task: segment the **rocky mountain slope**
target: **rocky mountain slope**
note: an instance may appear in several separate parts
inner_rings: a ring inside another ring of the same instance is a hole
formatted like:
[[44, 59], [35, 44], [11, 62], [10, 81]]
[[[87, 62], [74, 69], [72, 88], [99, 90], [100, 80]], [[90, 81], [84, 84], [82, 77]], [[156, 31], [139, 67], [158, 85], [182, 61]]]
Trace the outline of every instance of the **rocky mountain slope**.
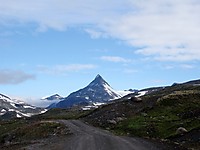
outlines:
[[31, 117], [33, 115], [44, 113], [46, 110], [44, 109], [33, 106], [32, 106], [21, 101], [12, 99], [9, 97], [2, 94], [0, 94], [0, 119], [8, 119], [12, 118]]
[[53, 104], [48, 107], [51, 108], [66, 108], [74, 106], [94, 106], [94, 103], [106, 103], [112, 100], [120, 98], [124, 96], [124, 94], [132, 93], [129, 91], [119, 92], [114, 90], [100, 75], [97, 75], [95, 79], [87, 86], [84, 88], [72, 93], [62, 101], [58, 102], [57, 104]]

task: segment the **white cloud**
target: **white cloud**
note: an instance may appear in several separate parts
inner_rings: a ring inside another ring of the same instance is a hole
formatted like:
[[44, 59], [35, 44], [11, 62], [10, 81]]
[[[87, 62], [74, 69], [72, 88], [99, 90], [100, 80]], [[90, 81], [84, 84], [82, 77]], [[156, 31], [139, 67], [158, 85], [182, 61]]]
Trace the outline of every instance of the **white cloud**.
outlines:
[[131, 45], [141, 48], [135, 53], [152, 57], [152, 59], [167, 61], [181, 61], [200, 60], [200, 44], [198, 41], [200, 38], [200, 2], [195, 0], [176, 0], [178, 1], [166, 0], [161, 1], [155, 0], [150, 0], [146, 1], [142, 0], [137, 2], [133, 0], [133, 7], [138, 10], [135, 12], [133, 11], [126, 15], [121, 16], [118, 20], [111, 20], [109, 24], [105, 30], [110, 33], [113, 37], [117, 37], [122, 40], [124, 40]]
[[18, 23], [24, 24], [25, 23], [34, 23], [38, 24], [38, 31], [45, 31], [51, 28], [58, 30], [64, 30], [68, 27], [75, 26], [81, 26], [86, 32], [90, 34], [92, 38], [106, 37], [110, 37], [124, 41], [134, 47], [137, 47], [141, 49], [136, 50], [136, 53], [146, 57], [150, 57], [155, 60], [164, 61], [183, 61], [200, 60], [200, 41], [199, 43], [200, 35], [200, 0], [129, 0], [120, 0], [116, 1], [112, 0], [108, 1], [104, 0], [95, 0], [97, 1], [87, 0], [84, 1], [78, 0], [71, 1], [67, 0], [36, 0], [32, 1], [28, 0], [17, 0], [19, 1], [8, 0], [4, 1], [0, 0], [0, 25], [4, 26], [9, 25], [15, 25]]
[[102, 38], [100, 37], [105, 38], [108, 36], [106, 34], [100, 31], [99, 31], [92, 29], [85, 29], [85, 30], [91, 37], [93, 39]]
[[69, 26], [85, 24], [97, 24], [103, 20], [107, 16], [111, 17], [116, 15], [115, 14], [119, 12], [117, 10], [125, 4], [122, 0], [117, 1], [111, 0], [109, 2], [105, 0], [98, 1], [88, 0], [83, 1], [81, 0], [72, 0], [74, 1], [66, 0], [37, 0], [32, 1], [30, 0], [17, 0], [19, 1], [8, 0], [6, 1], [0, 0], [0, 12], [1, 24], [9, 24], [13, 21], [17, 21], [19, 23], [31, 22], [39, 24], [39, 30], [44, 31], [50, 28], [61, 30], [65, 30]]
[[191, 64], [180, 64], [176, 65], [175, 64], [171, 65], [167, 65], [162, 68], [168, 70], [175, 69], [194, 69], [197, 67], [195, 65]]
[[25, 73], [24, 71], [18, 70], [11, 70], [4, 69], [0, 70], [0, 84], [4, 85], [9, 84], [18, 84], [24, 82], [28, 80], [32, 80], [35, 79], [35, 76], [31, 74]]
[[36, 99], [32, 98], [24, 98], [23, 102], [24, 100], [25, 102], [34, 106], [41, 107], [45, 108], [54, 103], [59, 102], [55, 100], [56, 101], [48, 101], [42, 100], [39, 98], [34, 98]]
[[68, 65], [58, 65], [50, 67], [46, 66], [38, 66], [39, 71], [44, 73], [53, 74], [64, 74], [72, 72], [76, 72], [88, 70], [94, 69], [98, 66], [91, 64], [70, 64]]
[[194, 65], [184, 64], [183, 63], [180, 67], [184, 69], [194, 69], [196, 67]]
[[170, 70], [175, 68], [176, 67], [172, 65], [169, 65], [162, 67], [167, 70]]
[[103, 56], [99, 58], [104, 61], [108, 61], [118, 63], [128, 63], [132, 61], [130, 59], [126, 59], [121, 57], [115, 56]]
[[72, 64], [68, 65], [59, 65], [55, 67], [55, 71], [56, 70], [59, 72], [68, 72], [75, 71], [88, 70], [96, 68], [96, 66], [92, 64]]

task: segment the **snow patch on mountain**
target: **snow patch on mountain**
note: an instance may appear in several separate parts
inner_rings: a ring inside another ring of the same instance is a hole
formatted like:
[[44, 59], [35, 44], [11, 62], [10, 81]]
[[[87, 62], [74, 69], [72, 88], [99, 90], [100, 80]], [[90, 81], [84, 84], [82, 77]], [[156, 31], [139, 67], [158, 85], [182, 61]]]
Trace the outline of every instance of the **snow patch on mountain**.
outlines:
[[122, 97], [123, 97], [129, 94], [136, 93], [132, 91], [117, 91], [118, 94]]
[[[115, 100], [120, 98], [127, 94], [131, 93], [127, 91], [121, 92], [119, 92], [115, 90], [99, 75], [97, 75], [94, 80], [90, 83], [86, 87], [79, 90], [70, 94], [70, 95], [63, 100], [57, 103], [55, 103], [49, 106], [48, 108], [66, 108], [71, 107], [75, 105], [82, 106], [88, 106], [94, 107], [93, 103], [107, 103], [111, 100]], [[86, 109], [88, 109], [87, 107]]]
[[138, 92], [138, 95], [134, 97], [140, 97], [145, 95], [149, 92], [147, 91], [142, 91]]
[[[9, 98], [9, 97], [2, 94], [0, 94], [0, 119], [3, 118], [7, 117], [6, 116], [6, 114], [10, 114], [8, 115], [7, 116], [8, 116], [12, 118], [13, 117], [31, 117], [31, 116], [43, 113], [47, 111], [46, 109], [40, 108], [26, 104], [26, 103], [19, 100]], [[7, 119], [9, 119], [10, 118], [5, 118]]]
[[122, 97], [119, 93], [111, 88], [108, 84], [104, 84], [105, 91], [112, 97], [114, 98], [112, 99], [117, 99]]
[[46, 96], [42, 98], [41, 99], [41, 100], [45, 100], [52, 101], [58, 100], [59, 101], [65, 99], [63, 97], [57, 94], [55, 94], [50, 96]]
[[22, 107], [26, 108], [35, 109], [37, 108], [33, 106], [29, 106], [25, 105]]

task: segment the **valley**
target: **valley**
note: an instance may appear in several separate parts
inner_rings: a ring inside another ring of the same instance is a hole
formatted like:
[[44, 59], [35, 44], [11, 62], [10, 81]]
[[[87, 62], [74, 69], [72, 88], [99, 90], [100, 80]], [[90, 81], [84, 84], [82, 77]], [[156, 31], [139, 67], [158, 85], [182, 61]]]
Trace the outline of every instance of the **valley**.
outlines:
[[[98, 75], [87, 87], [72, 93], [69, 97], [75, 96], [79, 98], [73, 101], [73, 98], [61, 100], [58, 105], [56, 104], [53, 106], [60, 106], [60, 102], [68, 104], [61, 107], [55, 107], [48, 110], [47, 112], [41, 113], [42, 109], [37, 108], [38, 114], [30, 117], [24, 116], [19, 117], [15, 113], [11, 118], [3, 116], [7, 113], [1, 115], [0, 126], [0, 145], [1, 149], [75, 149], [79, 150], [84, 149], [129, 149], [127, 150], [142, 149], [179, 149], [191, 149], [198, 150], [200, 147], [200, 91], [199, 80], [196, 80], [164, 87], [156, 87], [144, 89], [128, 93], [124, 96], [117, 96], [110, 91], [108, 87], [109, 84]], [[1, 100], [1, 109], [9, 112], [14, 103], [11, 99], [2, 95]], [[101, 102], [103, 103], [97, 107], [87, 107]], [[109, 94], [115, 96], [115, 100], [111, 97], [107, 98]], [[85, 107], [91, 108], [85, 111]], [[54, 97], [60, 98], [59, 94]], [[28, 104], [25, 104], [26, 109]], [[22, 105], [20, 109], [24, 108]], [[18, 110], [13, 112], [20, 112]], [[92, 90], [92, 95], [90, 94]]]
[[0, 122], [0, 150], [200, 150], [200, 0], [83, 0], [0, 0]]

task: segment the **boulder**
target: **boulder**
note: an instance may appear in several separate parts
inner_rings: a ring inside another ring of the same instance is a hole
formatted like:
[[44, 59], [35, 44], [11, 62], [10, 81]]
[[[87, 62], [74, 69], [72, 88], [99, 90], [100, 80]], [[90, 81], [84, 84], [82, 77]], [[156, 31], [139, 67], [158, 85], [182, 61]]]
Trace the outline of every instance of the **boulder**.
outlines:
[[118, 117], [115, 119], [117, 123], [118, 122], [125, 120], [121, 117]]
[[183, 134], [189, 131], [186, 130], [188, 129], [182, 128], [184, 127], [179, 127], [176, 131], [177, 134]]
[[117, 125], [116, 124], [118, 123], [114, 120], [108, 120], [107, 122], [111, 124]]

